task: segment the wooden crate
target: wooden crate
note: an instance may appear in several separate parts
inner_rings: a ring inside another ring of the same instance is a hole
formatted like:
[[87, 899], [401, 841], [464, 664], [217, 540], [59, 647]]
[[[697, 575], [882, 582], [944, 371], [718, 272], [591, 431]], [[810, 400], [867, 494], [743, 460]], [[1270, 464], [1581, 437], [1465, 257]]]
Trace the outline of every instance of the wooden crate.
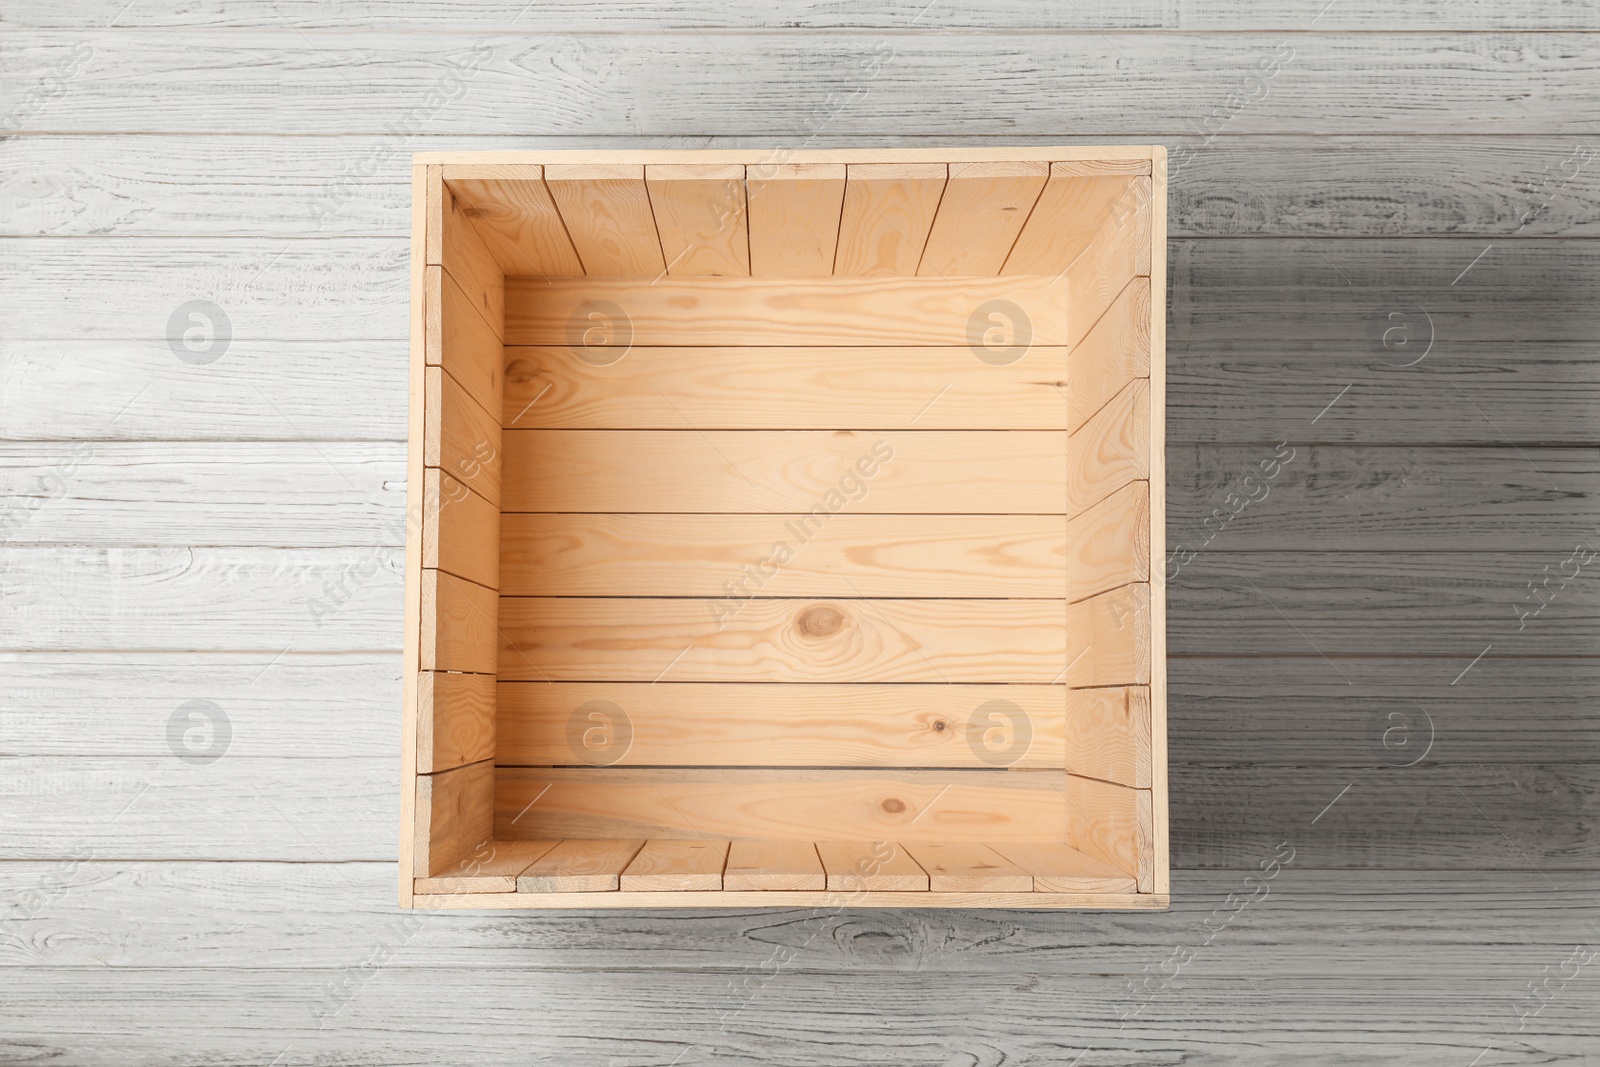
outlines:
[[1159, 146], [924, 150], [563, 152], [422, 154], [414, 178], [401, 904], [429, 908], [676, 907], [761, 905], [1160, 908], [1168, 903], [1163, 585], [1150, 572], [1163, 550], [1165, 152]]

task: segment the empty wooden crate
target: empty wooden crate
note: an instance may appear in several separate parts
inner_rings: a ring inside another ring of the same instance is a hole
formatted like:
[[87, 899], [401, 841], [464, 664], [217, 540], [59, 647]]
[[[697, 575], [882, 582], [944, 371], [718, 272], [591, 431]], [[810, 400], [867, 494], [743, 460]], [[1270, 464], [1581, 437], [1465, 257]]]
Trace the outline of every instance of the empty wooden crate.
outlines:
[[1162, 559], [1165, 161], [1162, 148], [1101, 148], [428, 154], [415, 165], [401, 904], [437, 908], [661, 907], [762, 905], [1160, 908], [1168, 903], [1163, 593], [1150, 561]]

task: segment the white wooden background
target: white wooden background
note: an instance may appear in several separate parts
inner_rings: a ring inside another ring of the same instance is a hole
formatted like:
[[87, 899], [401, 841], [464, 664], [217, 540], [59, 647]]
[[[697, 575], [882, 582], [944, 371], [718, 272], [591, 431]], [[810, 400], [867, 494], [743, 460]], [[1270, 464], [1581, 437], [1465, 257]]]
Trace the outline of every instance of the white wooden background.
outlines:
[[[0, 945], [0, 1062], [67, 1064], [996, 1065], [1478, 1065], [1600, 1062], [1600, 561], [1562, 563], [1600, 539], [1600, 14], [1596, 0], [1212, 0], [772, 0], [759, 4], [456, 0], [11, 0], [0, 12]], [[1217, 534], [1172, 585], [1173, 911], [1155, 915], [921, 911], [403, 915], [395, 909], [409, 154], [439, 148], [1120, 142], [1165, 142], [1172, 150], [1169, 536], [1187, 544], [1242, 470], [1285, 440], [1297, 454], [1268, 497]], [[216, 306], [209, 364], [179, 359], [192, 300]], [[1288, 848], [1294, 855], [1262, 895], [1245, 876]], [[1277, 55], [1275, 77], [1246, 78]]]

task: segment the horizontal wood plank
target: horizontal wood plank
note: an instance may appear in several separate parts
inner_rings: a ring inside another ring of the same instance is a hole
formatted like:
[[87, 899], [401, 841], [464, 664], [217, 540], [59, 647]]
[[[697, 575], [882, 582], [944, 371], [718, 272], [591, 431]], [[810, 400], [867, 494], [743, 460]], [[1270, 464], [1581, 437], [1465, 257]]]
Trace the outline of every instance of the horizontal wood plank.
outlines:
[[580, 347], [549, 345], [508, 347], [503, 421], [508, 428], [712, 429], [1065, 429], [1071, 409], [1059, 391], [1068, 374], [1067, 349], [1033, 345], [1017, 360], [1002, 365], [980, 359], [967, 347], [660, 347], [632, 349], [614, 362], [604, 362]]
[[707, 766], [724, 765], [1060, 768], [1069, 757], [1065, 742], [1069, 692], [1060, 685], [769, 685], [734, 683], [500, 682], [498, 689], [496, 751], [499, 765]]
[[881, 514], [929, 512], [1050, 514], [1064, 511], [1065, 442], [1061, 434], [1042, 431], [684, 431], [507, 430], [503, 436], [502, 509], [509, 512], [772, 512], [804, 514], [813, 525], [843, 510]]
[[802, 841], [763, 841], [739, 840], [731, 843], [723, 876], [724, 890], [731, 891], [823, 890], [826, 886], [826, 875], [814, 843]]
[[552, 837], [708, 837], [786, 840], [847, 840], [867, 833], [887, 840], [939, 842], [1063, 839], [1069, 828], [1059, 772], [985, 771], [704, 770], [564, 770], [503, 768], [496, 779], [496, 837], [508, 839]]
[[619, 889], [624, 892], [671, 892], [719, 890], [723, 888], [723, 873], [730, 842], [699, 839], [672, 840], [653, 839], [647, 841], [621, 874]]
[[[504, 681], [647, 681], [836, 682], [996, 682], [1049, 684], [1061, 678], [1069, 647], [1098, 639], [1102, 646], [1077, 669], [1097, 677], [1118, 675], [1133, 652], [1117, 652], [1135, 632], [1134, 623], [1118, 634], [1111, 602], [1066, 606], [1054, 601], [864, 600], [755, 600], [735, 616], [719, 620], [703, 600], [504, 597], [499, 604], [500, 651], [498, 675]], [[1085, 630], [1068, 641], [1067, 620], [1082, 616]], [[1109, 677], [1107, 681], [1143, 681], [1142, 677]]]
[[1066, 519], [1053, 516], [892, 516], [837, 514], [823, 524], [805, 515], [593, 515], [513, 513], [500, 520], [500, 589], [510, 596], [697, 596], [712, 599], [723, 616], [736, 613], [755, 596], [885, 596], [1059, 598], [1065, 594]]
[[[566, 345], [584, 348], [584, 327], [592, 310], [602, 310], [633, 346], [726, 345], [853, 346], [968, 345], [974, 317], [986, 302], [1004, 299], [1022, 310], [1031, 325], [1031, 343], [1055, 346], [1071, 343], [1067, 283], [1049, 277], [934, 279], [882, 276], [826, 279], [784, 278], [661, 279], [647, 286], [626, 278], [512, 279], [507, 281], [506, 342], [512, 345]], [[618, 345], [609, 334], [606, 340], [587, 342], [590, 350]]]

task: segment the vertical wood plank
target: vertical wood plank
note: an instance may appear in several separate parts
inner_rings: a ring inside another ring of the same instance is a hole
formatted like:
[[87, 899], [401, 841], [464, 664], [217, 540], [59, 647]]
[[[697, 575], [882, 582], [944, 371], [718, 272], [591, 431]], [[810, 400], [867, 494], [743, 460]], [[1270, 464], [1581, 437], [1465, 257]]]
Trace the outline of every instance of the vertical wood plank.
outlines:
[[504, 308], [504, 272], [480, 236], [464, 205], [447, 186], [441, 185], [439, 193], [441, 208], [436, 220], [431, 216], [428, 242], [430, 266], [438, 266], [457, 283], [470, 306], [497, 339], [503, 336]]
[[416, 798], [418, 817], [414, 846], [416, 877], [431, 877], [442, 872], [468, 854], [476, 845], [491, 838], [493, 827], [493, 805], [494, 767], [492, 762], [486, 761], [428, 775], [418, 775]]
[[729, 841], [652, 839], [648, 841], [620, 875], [621, 891], [667, 892], [678, 891], [713, 891], [723, 889], [723, 873], [729, 846]]
[[1151, 454], [1150, 553], [1160, 569], [1151, 585], [1150, 684], [1152, 758], [1153, 850], [1156, 858], [1151, 892], [1162, 894], [1170, 892], [1169, 817], [1167, 733], [1167, 603], [1164, 561], [1166, 557], [1166, 462], [1165, 458], [1167, 238], [1167, 156], [1165, 147], [1152, 147], [1150, 227], [1150, 382], [1148, 446]]
[[899, 844], [891, 842], [820, 841], [815, 845], [826, 874], [827, 891], [928, 891], [929, 875]]
[[950, 277], [998, 275], [1048, 178], [1048, 165], [1042, 162], [951, 163], [948, 180], [916, 274], [923, 276]]
[[735, 164], [667, 164], [646, 166], [645, 178], [667, 271], [672, 276], [749, 276], [750, 254], [743, 165]]
[[750, 165], [746, 177], [749, 222], [750, 266], [752, 275], [771, 276], [822, 277], [833, 272], [846, 180], [846, 165], [830, 163]]
[[548, 164], [544, 171], [545, 180], [587, 275], [658, 276], [666, 270], [641, 164]]
[[1058, 274], [1080, 257], [1096, 240], [1118, 201], [1127, 195], [1134, 177], [1126, 174], [1086, 175], [1074, 164], [1057, 162], [1051, 164], [1051, 173], [1001, 270], [1001, 274]]
[[596, 892], [618, 891], [621, 874], [646, 842], [640, 840], [564, 840], [525, 870], [517, 879], [518, 893]]
[[839, 276], [894, 275], [915, 276], [946, 181], [946, 164], [907, 163], [903, 164], [849, 164], [833, 273]]
[[920, 843], [905, 845], [907, 853], [928, 873], [930, 892], [1032, 892], [1033, 876], [986, 845], [977, 843], [926, 844]]
[[731, 843], [723, 878], [726, 891], [755, 890], [766, 891], [797, 890], [821, 891], [826, 888], [826, 875], [814, 843], [802, 841], [736, 840]]
[[491, 675], [421, 671], [416, 682], [419, 702], [431, 708], [433, 714], [419, 724], [416, 745], [417, 766], [420, 773], [431, 773], [494, 758], [497, 733], [495, 679]]
[[481, 841], [462, 858], [433, 877], [416, 879], [415, 893], [424, 895], [502, 893], [515, 892], [518, 875], [557, 845], [557, 841]]
[[1153, 451], [1151, 447], [1150, 382], [1144, 379], [1135, 379], [1067, 440], [1066, 511], [1075, 516], [1133, 480], [1152, 479]]
[[444, 181], [468, 207], [467, 213], [479, 224], [479, 231], [505, 273], [527, 276], [579, 276], [585, 272], [543, 178], [543, 167], [534, 163], [505, 165], [457, 165], [444, 167]]

